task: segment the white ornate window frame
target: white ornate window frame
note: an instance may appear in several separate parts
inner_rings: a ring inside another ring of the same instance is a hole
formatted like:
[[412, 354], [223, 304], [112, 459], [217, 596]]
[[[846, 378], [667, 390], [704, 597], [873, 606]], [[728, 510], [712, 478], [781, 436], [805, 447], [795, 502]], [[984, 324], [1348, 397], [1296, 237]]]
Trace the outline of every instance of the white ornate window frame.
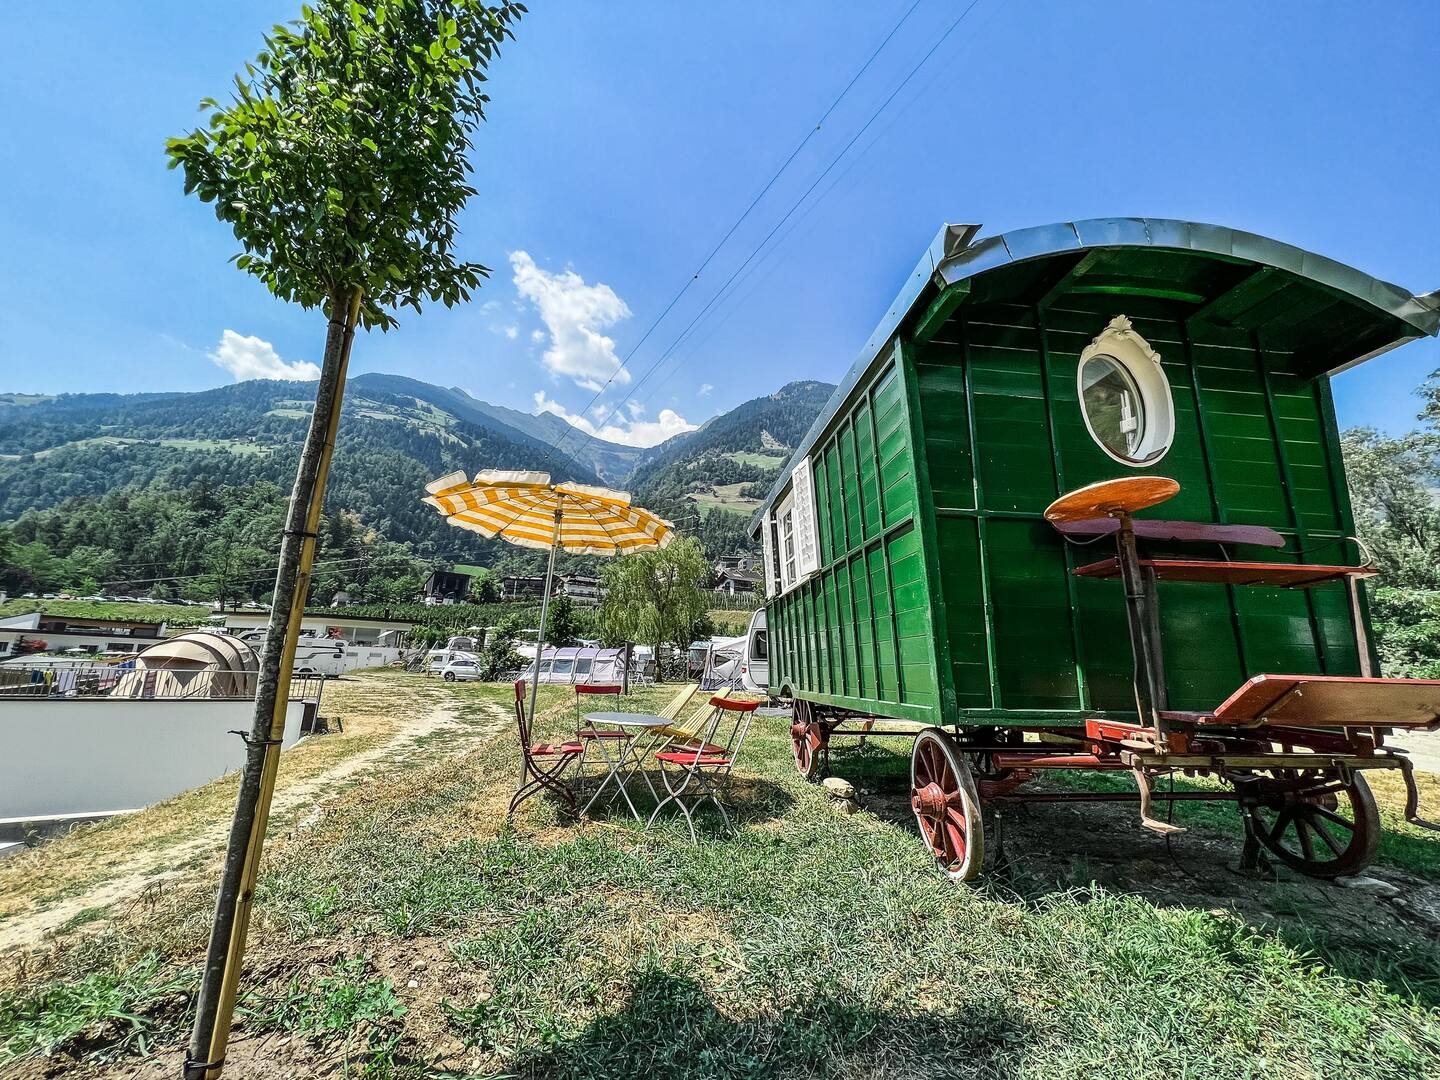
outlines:
[[[1124, 314], [1115, 316], [1081, 353], [1077, 367], [1076, 382], [1078, 403], [1087, 431], [1098, 447], [1110, 458], [1130, 468], [1146, 468], [1160, 461], [1170, 449], [1175, 436], [1175, 418], [1172, 392], [1163, 370], [1160, 356], [1134, 328]], [[1144, 434], [1134, 456], [1129, 457], [1116, 453], [1096, 433], [1085, 405], [1084, 371], [1088, 361], [1097, 356], [1107, 357], [1122, 367], [1136, 385], [1145, 415]]]

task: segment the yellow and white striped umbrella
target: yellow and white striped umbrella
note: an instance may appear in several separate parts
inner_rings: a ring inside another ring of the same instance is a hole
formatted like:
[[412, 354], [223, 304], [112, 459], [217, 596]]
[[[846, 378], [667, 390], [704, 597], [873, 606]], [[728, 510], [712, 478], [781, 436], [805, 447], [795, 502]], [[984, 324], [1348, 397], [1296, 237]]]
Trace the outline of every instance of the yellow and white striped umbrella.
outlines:
[[438, 509], [452, 525], [522, 546], [543, 549], [558, 547], [571, 554], [612, 555], [665, 546], [674, 538], [673, 524], [631, 504], [629, 494], [604, 488], [569, 483], [551, 484], [549, 473], [485, 469], [470, 480], [464, 472], [454, 472], [427, 484], [425, 501]]

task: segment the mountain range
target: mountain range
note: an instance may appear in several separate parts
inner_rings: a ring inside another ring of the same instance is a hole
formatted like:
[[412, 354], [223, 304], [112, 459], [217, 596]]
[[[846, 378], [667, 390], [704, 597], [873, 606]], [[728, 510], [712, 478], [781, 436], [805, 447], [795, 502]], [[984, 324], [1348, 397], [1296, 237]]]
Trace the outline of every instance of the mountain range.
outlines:
[[[834, 389], [824, 382], [796, 382], [714, 417], [699, 428], [645, 449], [592, 438], [551, 413], [534, 415], [479, 400], [458, 387], [447, 388], [396, 375], [368, 373], [349, 380], [326, 511], [347, 513], [388, 539], [412, 544], [419, 553], [457, 551], [485, 562], [484, 540], [452, 530], [418, 498], [424, 482], [455, 468], [471, 472], [483, 467], [541, 469], [561, 478], [630, 489], [638, 502], [674, 519], [682, 530], [701, 534], [707, 548], [749, 547], [742, 528], [760, 484], [767, 485]], [[255, 380], [198, 392], [121, 394], [0, 395], [0, 524], [33, 512], [127, 491], [182, 489], [199, 482], [210, 488], [268, 481], [288, 490], [314, 395], [315, 383]]]

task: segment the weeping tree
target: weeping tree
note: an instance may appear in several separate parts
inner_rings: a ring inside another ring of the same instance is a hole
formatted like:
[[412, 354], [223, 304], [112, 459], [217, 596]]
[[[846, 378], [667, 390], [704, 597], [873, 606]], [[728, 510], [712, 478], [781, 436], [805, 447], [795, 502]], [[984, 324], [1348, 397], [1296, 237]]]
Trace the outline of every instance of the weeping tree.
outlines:
[[487, 267], [456, 257], [457, 216], [474, 190], [468, 183], [471, 135], [484, 118], [486, 71], [526, 9], [518, 3], [487, 4], [474, 0], [316, 0], [295, 23], [273, 27], [254, 61], [236, 76], [229, 100], [204, 99], [205, 125], [166, 144], [170, 165], [183, 171], [185, 191], [211, 204], [239, 241], [235, 266], [261, 280], [274, 296], [324, 314], [327, 324], [321, 375], [286, 518], [251, 730], [184, 1073], [188, 1079], [221, 1075], [286, 712], [288, 683], [306, 595], [352, 341], [357, 327], [391, 329], [399, 308], [465, 301], [488, 273]]
[[611, 642], [638, 642], [654, 646], [658, 678], [662, 645], [669, 644], [685, 647], [699, 635], [707, 633], [709, 596], [705, 589], [711, 569], [697, 540], [687, 537], [659, 549], [639, 551], [609, 564], [604, 571], [605, 598], [595, 619], [600, 636]]

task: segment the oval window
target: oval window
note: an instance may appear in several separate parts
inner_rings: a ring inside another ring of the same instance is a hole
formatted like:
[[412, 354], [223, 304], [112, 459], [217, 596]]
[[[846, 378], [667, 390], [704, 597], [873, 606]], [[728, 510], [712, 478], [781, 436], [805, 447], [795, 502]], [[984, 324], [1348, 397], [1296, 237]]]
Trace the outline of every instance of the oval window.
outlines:
[[1161, 367], [1160, 358], [1131, 327], [1128, 318], [1119, 315], [1081, 354], [1078, 372], [1078, 394], [1082, 413], [1089, 433], [1108, 456], [1124, 464], [1139, 467], [1154, 463], [1168, 451], [1174, 435], [1174, 416], [1169, 386]]
[[1081, 401], [1093, 435], [1110, 453], [1134, 461], [1143, 439], [1145, 419], [1143, 398], [1135, 381], [1124, 367], [1113, 357], [1101, 354], [1088, 359], [1081, 371]]

